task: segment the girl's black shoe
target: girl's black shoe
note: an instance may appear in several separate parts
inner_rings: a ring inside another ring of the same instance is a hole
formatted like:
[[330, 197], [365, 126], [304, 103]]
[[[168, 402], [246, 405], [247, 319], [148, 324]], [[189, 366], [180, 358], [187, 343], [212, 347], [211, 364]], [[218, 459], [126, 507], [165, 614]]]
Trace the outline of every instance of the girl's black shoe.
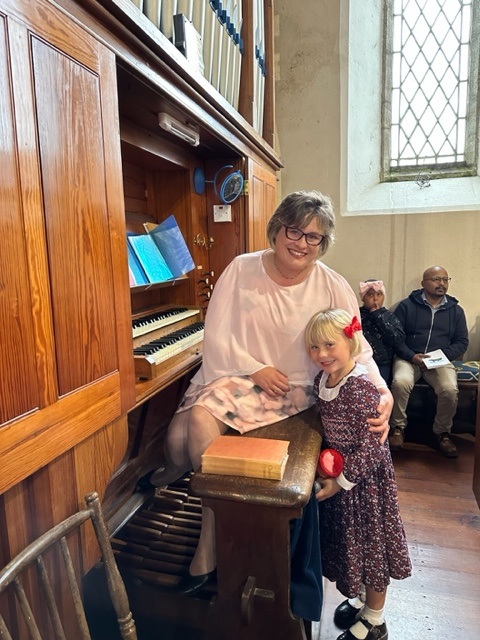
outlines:
[[336, 607], [334, 614], [334, 623], [338, 628], [343, 629], [347, 629], [352, 626], [355, 622], [359, 613], [360, 613], [360, 609], [355, 608], [350, 604], [348, 600], [346, 600]]
[[[373, 625], [362, 617], [358, 617], [358, 621], [362, 623], [368, 630], [365, 640], [388, 640], [388, 632], [385, 621], [380, 625]], [[337, 640], [358, 640], [348, 629], [338, 636]]]

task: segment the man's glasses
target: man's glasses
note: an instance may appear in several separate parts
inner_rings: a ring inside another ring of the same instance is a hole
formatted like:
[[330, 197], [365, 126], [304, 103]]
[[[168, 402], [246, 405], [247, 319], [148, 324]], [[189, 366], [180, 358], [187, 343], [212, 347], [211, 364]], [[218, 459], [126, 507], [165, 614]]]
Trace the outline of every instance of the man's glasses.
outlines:
[[433, 282], [438, 284], [442, 282], [447, 284], [451, 281], [451, 277], [440, 277], [436, 276], [436, 277], [429, 278], [426, 280], [429, 280]]
[[297, 228], [284, 225], [285, 229], [285, 234], [288, 239], [296, 241], [300, 240], [304, 236], [306, 241], [308, 245], [315, 246], [319, 246], [323, 241], [325, 236], [320, 234], [314, 233], [305, 233]]

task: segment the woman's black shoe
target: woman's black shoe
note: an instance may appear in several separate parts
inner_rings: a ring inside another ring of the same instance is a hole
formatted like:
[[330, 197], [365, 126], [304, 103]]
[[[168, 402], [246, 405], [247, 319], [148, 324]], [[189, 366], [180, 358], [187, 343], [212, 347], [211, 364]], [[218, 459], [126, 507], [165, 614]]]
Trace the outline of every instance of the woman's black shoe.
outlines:
[[341, 629], [347, 629], [352, 626], [355, 622], [360, 611], [360, 609], [355, 608], [350, 604], [348, 600], [346, 600], [336, 607], [334, 614], [334, 622], [337, 627]]
[[193, 595], [202, 589], [206, 585], [208, 581], [214, 578], [216, 574], [216, 570], [211, 571], [211, 572], [194, 576], [189, 573], [182, 576], [178, 584], [177, 589], [179, 592], [185, 595]]

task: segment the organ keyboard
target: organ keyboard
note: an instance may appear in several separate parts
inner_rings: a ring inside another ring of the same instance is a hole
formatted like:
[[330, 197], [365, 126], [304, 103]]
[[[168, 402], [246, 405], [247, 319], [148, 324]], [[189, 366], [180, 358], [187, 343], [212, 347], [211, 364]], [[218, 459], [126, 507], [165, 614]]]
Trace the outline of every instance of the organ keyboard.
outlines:
[[150, 380], [155, 378], [188, 357], [201, 355], [202, 349], [204, 323], [200, 321], [200, 310], [196, 308], [182, 307], [167, 307], [134, 318], [132, 325], [134, 344], [134, 353], [135, 373], [138, 380]]

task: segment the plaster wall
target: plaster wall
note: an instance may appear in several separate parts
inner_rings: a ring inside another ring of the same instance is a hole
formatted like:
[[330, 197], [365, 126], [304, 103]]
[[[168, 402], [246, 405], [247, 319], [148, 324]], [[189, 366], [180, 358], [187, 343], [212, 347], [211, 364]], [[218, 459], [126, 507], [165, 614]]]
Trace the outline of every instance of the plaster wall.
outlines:
[[282, 197], [297, 189], [319, 189], [334, 200], [337, 216], [337, 241], [324, 260], [327, 264], [345, 276], [356, 292], [360, 280], [374, 277], [385, 280], [387, 292], [387, 306], [392, 306], [419, 287], [423, 271], [429, 266], [442, 264], [453, 278], [448, 293], [458, 298], [466, 313], [470, 336], [470, 345], [465, 359], [480, 359], [480, 202], [477, 210], [447, 212], [369, 215], [344, 215], [340, 203], [346, 201], [342, 188], [342, 167], [346, 166], [344, 133], [346, 125], [345, 93], [341, 81], [342, 66], [347, 62], [340, 48], [340, 13], [345, 4], [339, 0], [306, 0], [302, 2], [275, 0], [276, 98], [276, 117], [278, 149], [285, 165], [280, 177], [280, 193]]

